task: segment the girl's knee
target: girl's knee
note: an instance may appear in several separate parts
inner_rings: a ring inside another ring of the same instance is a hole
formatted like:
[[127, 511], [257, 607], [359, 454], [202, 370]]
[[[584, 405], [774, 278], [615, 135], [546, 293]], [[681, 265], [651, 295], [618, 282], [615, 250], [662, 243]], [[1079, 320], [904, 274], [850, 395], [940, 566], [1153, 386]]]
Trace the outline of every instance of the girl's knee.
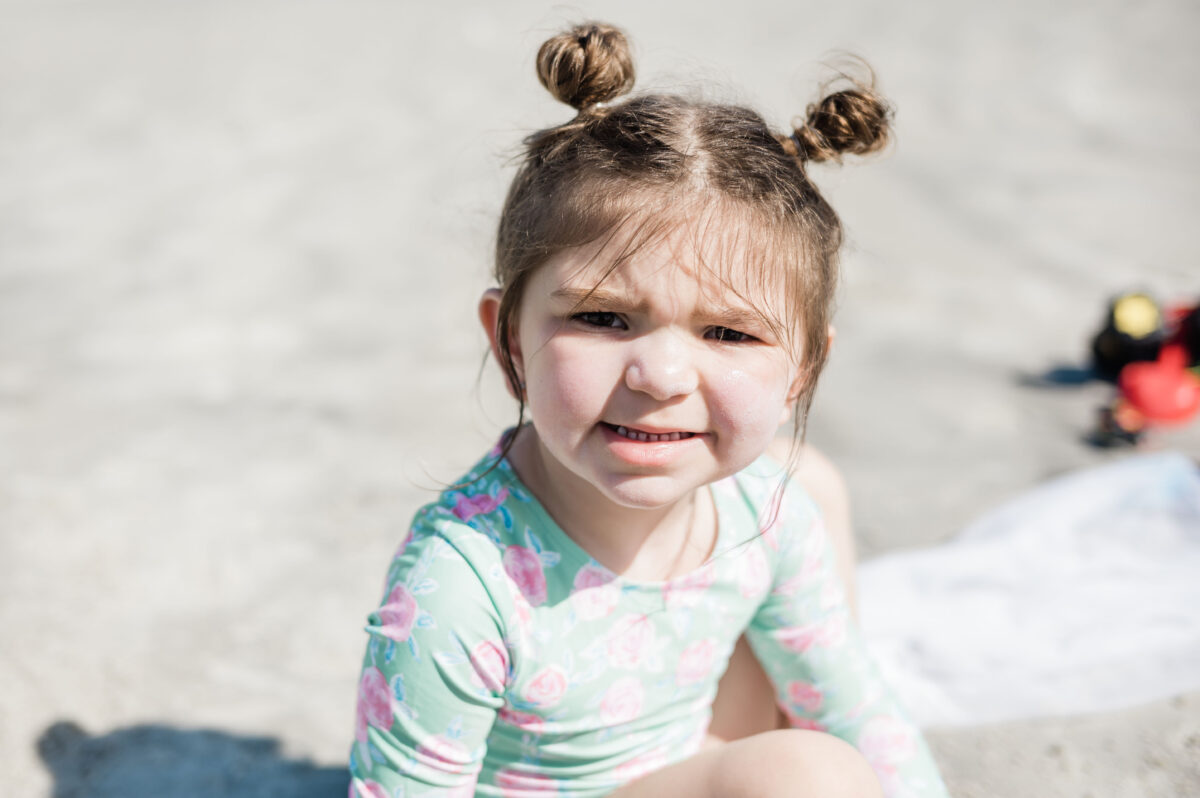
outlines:
[[715, 793], [725, 798], [879, 798], [882, 794], [879, 781], [864, 757], [849, 744], [831, 735], [812, 731], [788, 729], [767, 732], [726, 745], [720, 773], [721, 787]]

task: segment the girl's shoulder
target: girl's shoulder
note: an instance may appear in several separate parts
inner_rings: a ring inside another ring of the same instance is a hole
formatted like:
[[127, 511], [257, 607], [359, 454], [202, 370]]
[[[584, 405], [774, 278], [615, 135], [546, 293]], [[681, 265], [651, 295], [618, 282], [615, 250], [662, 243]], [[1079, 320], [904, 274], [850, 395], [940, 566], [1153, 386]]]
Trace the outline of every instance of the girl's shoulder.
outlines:
[[459, 480], [443, 490], [436, 499], [418, 509], [386, 572], [385, 583], [385, 602], [395, 603], [399, 595], [432, 617], [469, 615], [473, 608], [488, 607], [504, 618], [511, 614], [513, 589], [505, 573], [505, 553], [527, 526], [525, 514], [529, 496], [505, 464], [497, 464], [494, 457], [485, 457]]
[[771, 539], [777, 536], [795, 537], [802, 536], [820, 520], [820, 511], [810, 492], [798, 476], [797, 471], [777, 449], [769, 451], [733, 476], [712, 485], [716, 499], [739, 518], [746, 533], [751, 536], [762, 534]]
[[517, 476], [508, 462], [493, 450], [486, 455], [465, 474], [441, 492], [435, 500], [423, 506], [415, 513], [405, 544], [432, 538], [442, 539], [471, 559], [482, 556], [491, 558], [509, 546], [521, 543], [530, 527], [541, 526], [544, 512]]

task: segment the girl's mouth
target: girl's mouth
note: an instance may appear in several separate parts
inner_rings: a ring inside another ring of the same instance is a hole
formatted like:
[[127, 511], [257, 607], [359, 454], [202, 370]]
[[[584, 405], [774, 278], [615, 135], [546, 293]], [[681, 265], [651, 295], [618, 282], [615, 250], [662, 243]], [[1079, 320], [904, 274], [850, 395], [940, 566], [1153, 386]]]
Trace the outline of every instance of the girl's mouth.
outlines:
[[665, 433], [651, 433], [619, 425], [613, 425], [605, 422], [604, 426], [616, 433], [619, 437], [635, 441], [652, 443], [677, 441], [694, 437], [696, 433], [690, 432], [676, 431]]

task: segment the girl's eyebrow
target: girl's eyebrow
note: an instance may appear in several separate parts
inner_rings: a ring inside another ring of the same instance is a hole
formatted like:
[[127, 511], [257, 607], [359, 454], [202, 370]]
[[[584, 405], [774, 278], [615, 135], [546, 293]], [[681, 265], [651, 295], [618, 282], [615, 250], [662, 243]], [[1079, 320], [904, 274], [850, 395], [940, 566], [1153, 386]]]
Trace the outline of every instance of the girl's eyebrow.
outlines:
[[729, 307], [714, 307], [701, 308], [700, 316], [715, 324], [736, 329], [761, 327], [766, 323], [763, 314], [748, 309]]
[[[562, 301], [574, 309], [584, 306], [601, 308], [607, 312], [628, 313], [648, 312], [649, 307], [646, 301], [635, 302], [623, 293], [611, 291], [602, 287], [588, 288], [561, 287], [551, 294], [553, 299]], [[732, 328], [750, 328], [762, 326], [765, 322], [762, 314], [749, 308], [719, 305], [711, 305], [705, 304], [698, 308], [696, 316], [711, 323]]]
[[587, 288], [576, 288], [564, 286], [554, 291], [551, 296], [556, 300], [561, 300], [569, 304], [573, 308], [586, 304], [602, 306], [606, 311], [619, 312], [645, 312], [649, 307], [644, 300], [637, 303], [633, 302], [625, 295], [599, 287]]

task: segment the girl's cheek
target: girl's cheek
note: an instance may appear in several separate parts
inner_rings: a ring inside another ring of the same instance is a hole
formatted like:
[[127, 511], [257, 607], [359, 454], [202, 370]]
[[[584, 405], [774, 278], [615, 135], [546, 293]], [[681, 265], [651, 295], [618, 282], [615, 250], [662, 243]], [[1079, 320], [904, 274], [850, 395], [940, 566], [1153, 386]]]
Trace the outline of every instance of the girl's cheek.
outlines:
[[539, 383], [548, 394], [545, 398], [557, 405], [556, 412], [575, 410], [581, 412], [591, 412], [595, 406], [602, 405], [612, 391], [613, 367], [609, 361], [613, 359], [598, 347], [590, 347], [579, 341], [550, 340], [536, 355], [537, 364], [534, 369], [539, 378]]
[[719, 411], [725, 420], [732, 420], [734, 429], [742, 436], [753, 437], [775, 434], [783, 405], [786, 401], [787, 381], [772, 372], [759, 374], [748, 370], [735, 369], [725, 373], [718, 379], [718, 390], [715, 395], [715, 410]]

